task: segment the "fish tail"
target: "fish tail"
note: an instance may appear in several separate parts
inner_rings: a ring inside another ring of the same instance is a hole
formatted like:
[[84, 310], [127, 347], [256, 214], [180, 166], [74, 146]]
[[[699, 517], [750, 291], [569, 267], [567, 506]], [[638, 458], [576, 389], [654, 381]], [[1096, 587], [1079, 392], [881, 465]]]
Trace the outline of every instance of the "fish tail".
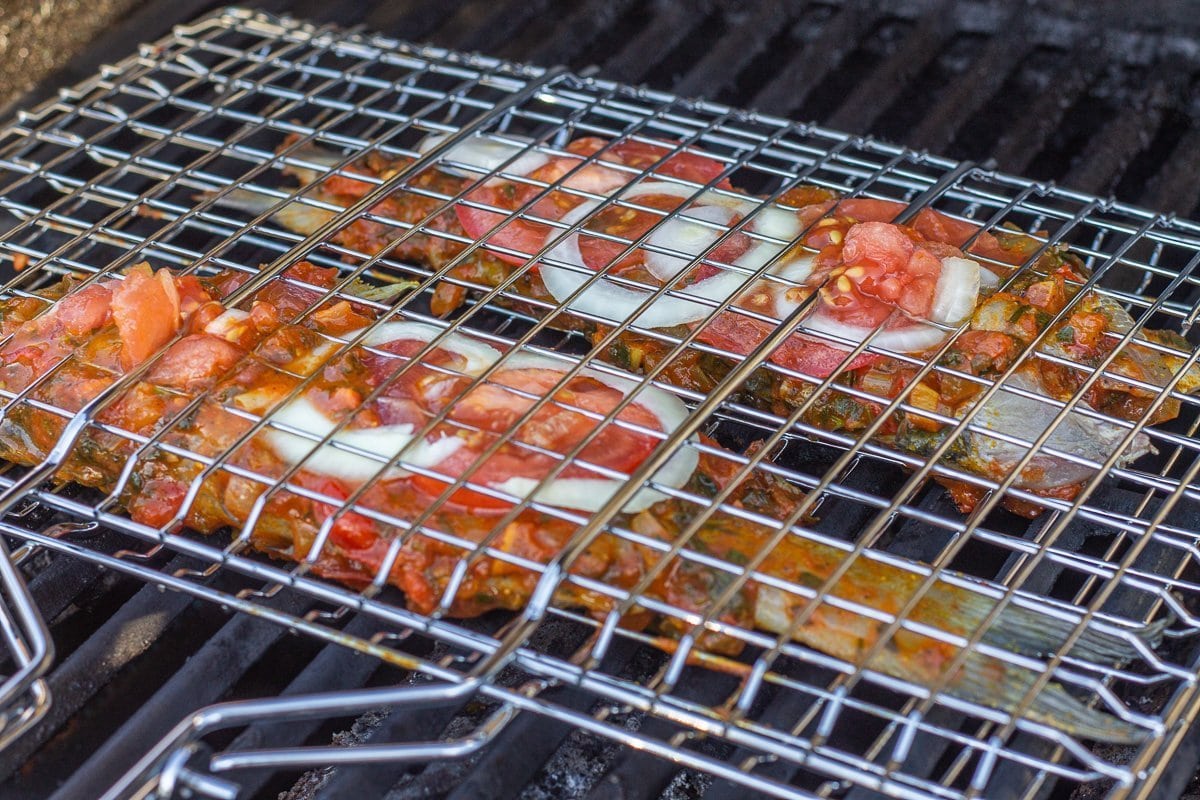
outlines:
[[[1077, 738], [1121, 744], [1134, 744], [1146, 739], [1151, 732], [1124, 719], [1083, 703], [1059, 683], [1049, 682], [1038, 691], [1022, 714], [1023, 718], [1063, 731]], [[946, 692], [953, 696], [1012, 714], [1024, 702], [1036, 679], [1036, 672], [978, 653], [971, 653], [964, 659], [957, 675], [946, 687]], [[1003, 678], [997, 677], [1002, 670]]]
[[[983, 641], [998, 647], [1033, 656], [1047, 656], [1057, 651], [1075, 630], [1077, 623], [1022, 607], [1008, 605], [983, 635]], [[1158, 645], [1170, 620], [1161, 620], [1154, 623], [1129, 629], [1124, 635], [1088, 627], [1081, 632], [1069, 651], [1070, 656], [1103, 664], [1122, 664], [1138, 658], [1142, 654], [1137, 643], [1152, 648]], [[975, 595], [990, 606], [992, 601], [980, 595]]]
[[[927, 688], [942, 683], [946, 666], [958, 660], [955, 674], [944, 685], [944, 694], [1012, 714], [1022, 705], [1037, 679], [1036, 670], [974, 651], [964, 654], [961, 647], [916, 631], [900, 629], [873, 650], [867, 664], [871, 669]], [[794, 624], [809, 602], [806, 598], [760, 584], [756, 598], [756, 622], [761, 627], [854, 664], [864, 664], [864, 647], [878, 642], [885, 623], [864, 614], [824, 604], [808, 615], [804, 625]], [[1059, 683], [1049, 682], [1033, 695], [1021, 717], [1084, 738], [1130, 744], [1146, 737], [1146, 731], [1121, 718], [1081, 702]], [[1023, 655], [1040, 656], [1059, 650], [1075, 626], [1038, 612], [1010, 606], [998, 616], [981, 638], [988, 644]], [[918, 605], [909, 618], [959, 636], [969, 636], [995, 607], [995, 599], [941, 581]], [[1102, 662], [1127, 661], [1138, 654], [1136, 647], [1121, 636], [1097, 631], [1085, 631], [1070, 652]], [[876, 598], [882, 592], [902, 598], [914, 589], [908, 575], [897, 572], [890, 581], [873, 566]], [[1157, 642], [1163, 625], [1153, 625], [1137, 634], [1148, 643]], [[846, 597], [848, 587], [839, 584], [835, 593]]]

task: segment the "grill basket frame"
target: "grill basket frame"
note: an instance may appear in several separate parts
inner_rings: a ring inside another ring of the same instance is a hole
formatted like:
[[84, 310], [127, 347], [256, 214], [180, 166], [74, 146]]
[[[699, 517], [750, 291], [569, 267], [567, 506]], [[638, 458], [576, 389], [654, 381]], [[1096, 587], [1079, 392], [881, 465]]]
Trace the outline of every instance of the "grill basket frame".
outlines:
[[[252, 285], [274, 278], [300, 257], [370, 276], [405, 275], [432, 286], [450, 267], [434, 271], [327, 243], [328, 234], [367, 214], [384, 197], [477, 130], [503, 137], [526, 128], [540, 130], [539, 148], [554, 153], [579, 131], [675, 138], [706, 152], [726, 150], [729, 172], [792, 183], [803, 180], [907, 203], [909, 217], [930, 204], [987, 225], [1022, 219], [1026, 230], [1050, 229], [1046, 245], [1068, 240], [1094, 270], [1090, 286], [1132, 307], [1140, 321], [1159, 314], [1189, 332], [1196, 307], [1175, 297], [1200, 287], [1200, 224], [812, 126], [588, 78], [228, 9], [176, 32], [0, 129], [0, 208], [19, 220], [0, 246], [0, 261], [30, 260], [38, 266], [15, 275], [3, 289], [18, 294], [56, 270], [104, 275], [146, 257], [159, 265], [215, 264], [253, 273]], [[1028, 797], [1048, 780], [1114, 781], [1109, 797], [1146, 797], [1200, 707], [1194, 684], [1200, 649], [1186, 647], [1200, 626], [1177, 595], [1200, 592], [1184, 575], [1195, 550], [1178, 510], [1199, 499], [1195, 402], [1186, 397], [1183, 430], [1145, 429], [1162, 451], [1163, 476], [1109, 464], [1076, 501], [1039, 499], [1001, 482], [981, 512], [959, 520], [916, 503], [930, 475], [958, 474], [952, 468], [913, 457], [900, 494], [876, 497], [846, 480], [858, 463], [904, 460], [888, 448], [742, 405], [729, 398], [745, 375], [762, 364], [765, 345], [711, 396], [676, 392], [697, 407], [696, 422], [756, 426], [783, 442], [803, 434], [842, 450], [833, 467], [816, 476], [773, 464], [762, 455], [740, 461], [745, 469], [777, 470], [820, 496], [840, 497], [875, 514], [866, 534], [842, 546], [848, 559], [872, 557], [913, 570], [912, 561], [872, 549], [900, 519], [942, 528], [948, 544], [921, 574], [929, 587], [967, 543], [982, 542], [1013, 554], [1003, 577], [993, 580], [999, 606], [1045, 601], [1080, 630], [1097, 624], [1111, 629], [1173, 617], [1171, 642], [1180, 663], [1147, 659], [1147, 676], [1095, 667], [1077, 682], [1107, 693], [1106, 679], [1175, 687], [1155, 712], [1129, 715], [1155, 735], [1127, 763], [1115, 764], [1059, 732], [920, 693], [890, 679], [754, 631], [737, 632], [754, 645], [834, 672], [829, 685], [799, 685], [764, 664], [733, 706], [749, 709], [764, 681], [813, 697], [803, 732], [784, 731], [689, 700], [674, 691], [687, 651], [680, 649], [654, 687], [632, 684], [587, 663], [612, 636], [650, 638], [550, 607], [544, 590], [518, 618], [493, 636], [407, 610], [375, 592], [357, 593], [247, 553], [243, 539], [230, 544], [132, 523], [108, 498], [98, 505], [47, 484], [57, 464], [0, 475], [1, 531], [26, 543], [84, 559], [401, 664], [442, 683], [435, 700], [476, 692], [507, 711], [543, 714], [779, 797], [820, 797], [858, 786], [907, 797], [969, 797], [1018, 771], [1030, 777]], [[396, 141], [411, 140], [415, 128], [451, 136], [406, 171], [379, 180], [361, 201], [306, 237], [275, 227], [266, 213], [246, 222], [207, 199], [179, 204], [187, 192], [255, 187], [287, 203], [304, 199], [263, 177], [304, 159], [250, 143], [257, 132], [344, 147], [341, 175], [365, 151], [417, 156]], [[184, 763], [207, 726], [230, 720], [228, 709], [177, 729], [129, 778], [183, 774], [197, 789], [222, 790]], [[564, 615], [597, 627], [596, 639], [576, 659], [554, 659], [529, 645], [529, 636], [545, 614]], [[338, 629], [347, 609], [459, 649], [458, 660], [431, 664], [405, 651], [404, 636], [348, 637]], [[6, 697], [11, 710], [50, 660], [48, 637], [18, 584], [6, 584], [30, 643], [20, 686]], [[474, 330], [495, 340], [585, 362], [565, 336], [561, 351], [540, 340], [553, 310], [541, 314]], [[986, 512], [1004, 491], [1044, 505], [1049, 512], [1022, 538], [994, 528]], [[829, 740], [846, 708], [885, 721], [870, 753], [844, 753]], [[939, 777], [908, 774], [904, 764], [917, 737], [935, 737], [959, 751]], [[1039, 597], [1026, 583], [1046, 567], [1088, 575], [1077, 591], [1084, 605]], [[679, 726], [680, 736], [665, 741], [631, 732], [607, 721], [613, 706], [638, 709]], [[207, 768], [329, 763], [330, 751], [318, 749], [212, 759]], [[579, 686], [608, 706], [594, 715], [559, 707], [538, 695], [554, 681]], [[1112, 533], [1100, 556], [1058, 546], [1073, 524], [1084, 521]], [[296, 619], [264, 604], [283, 587], [312, 596], [328, 610]], [[165, 548], [211, 565], [200, 573], [163, 574], [145, 565], [145, 557]], [[787, 785], [753, 769], [781, 759], [819, 779], [811, 790]], [[127, 534], [131, 547], [115, 555], [89, 549], [86, 527], [94, 523]], [[12, 511], [31, 499], [69, 520], [48, 530], [28, 529]], [[1137, 499], [1130, 514], [1091, 500], [1103, 481], [1117, 481]], [[715, 736], [739, 748], [736, 762], [714, 758], [683, 745], [695, 736]], [[217, 569], [236, 572], [259, 585], [235, 596], [204, 585]], [[290, 698], [237, 708], [282, 717], [311, 709], [312, 698]], [[581, 540], [605, 530], [627, 497], [619, 496], [583, 525]], [[862, 686], [883, 687], [909, 696], [898, 710], [854, 694]], [[528, 300], [509, 288], [471, 287], [489, 293], [466, 314], [488, 319], [490, 299]], [[975, 712], [974, 727], [929, 721], [947, 707]], [[215, 121], [243, 126], [231, 140], [192, 133]], [[1135, 595], [1137, 612], [1110, 613], [1104, 601], [1117, 592]], [[243, 243], [273, 255], [261, 271], [241, 262]], [[521, 669], [530, 680], [515, 688], [491, 680], [505, 666]], [[308, 106], [326, 115], [316, 127], [291, 121], [289, 113]], [[1074, 666], [1061, 650], [1037, 668], [1060, 675]], [[1178, 557], [1152, 569], [1143, 568], [1141, 554], [1158, 549]], [[402, 693], [364, 696], [361, 702], [426, 703]], [[138, 153], [105, 143], [119, 134], [145, 141]], [[540, 565], [548, 588], [565, 579], [565, 567]], [[239, 162], [246, 168], [232, 180], [209, 168]], [[482, 746], [504, 726], [502, 714], [474, 744]], [[147, 219], [170, 223], [148, 238], [139, 231]], [[400, 759], [415, 751], [398, 746], [372, 757]], [[191, 234], [215, 237], [205, 251], [189, 246]], [[240, 110], [246, 100], [266, 103], [267, 115]], [[80, 432], [92, 422], [85, 413], [67, 429]], [[737, 581], [749, 578], [748, 570], [724, 564]], [[689, 447], [686, 432], [668, 447]], [[180, 147], [192, 159], [172, 162]], [[394, 237], [409, 234], [393, 219]]]

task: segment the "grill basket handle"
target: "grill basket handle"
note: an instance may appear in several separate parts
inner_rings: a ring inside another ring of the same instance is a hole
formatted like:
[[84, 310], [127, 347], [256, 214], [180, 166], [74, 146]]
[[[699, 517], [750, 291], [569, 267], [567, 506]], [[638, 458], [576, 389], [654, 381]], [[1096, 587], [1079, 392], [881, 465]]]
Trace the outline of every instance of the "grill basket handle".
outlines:
[[511, 704], [502, 704], [467, 735], [452, 739], [354, 746], [312, 746], [220, 752], [209, 755], [206, 773], [190, 765], [205, 748], [200, 739], [215, 731], [258, 723], [281, 723], [306, 719], [340, 717], [382, 707], [405, 712], [465, 701], [478, 689], [480, 681], [369, 689], [228, 702], [205, 707], [181, 722], [105, 794], [101, 800], [166, 800], [183, 797], [234, 800], [239, 796], [240, 786], [234, 781], [210, 774], [239, 769], [305, 769], [350, 764], [390, 763], [462, 758], [486, 746], [518, 712]]

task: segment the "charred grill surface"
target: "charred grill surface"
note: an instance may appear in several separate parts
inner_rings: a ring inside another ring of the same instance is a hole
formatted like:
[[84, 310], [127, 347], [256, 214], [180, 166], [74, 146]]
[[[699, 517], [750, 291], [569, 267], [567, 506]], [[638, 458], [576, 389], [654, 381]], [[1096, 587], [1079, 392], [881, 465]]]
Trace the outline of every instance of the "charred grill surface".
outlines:
[[[1195, 218], [1200, 198], [1200, 116], [1191, 88], [1200, 70], [1196, 22], [1171, 4], [1096, 4], [1077, 12], [1069, 4], [935, 3], [668, 2], [664, 0], [591, 2], [367, 3], [326, 1], [257, 4], [266, 10], [524, 62], [598, 69], [599, 75], [837, 127], [964, 160], [993, 161], [1003, 170]], [[284, 632], [279, 626], [140, 583], [56, 552], [28, 566], [31, 591], [52, 624], [59, 660], [49, 679], [56, 704], [41, 725], [0, 755], [0, 796], [18, 798], [95, 796], [186, 713], [215, 700], [422, 681], [416, 673]], [[338, 767], [302, 775], [245, 773], [246, 796], [304, 798], [350, 797], [745, 798], [747, 790], [532, 714], [522, 714], [498, 741], [463, 761], [390, 767]], [[494, 708], [480, 701], [419, 716], [382, 712], [310, 725], [257, 725], [240, 733], [239, 744], [362, 743], [433, 738], [469, 729]], [[728, 761], [825, 797], [877, 798], [871, 790], [819, 779], [796, 764], [699, 738], [630, 707], [605, 708], [588, 692], [561, 685], [545, 692], [554, 702]], [[210, 8], [213, 4], [148, 2], [57, 78], [60, 86], [91, 74], [100, 65]], [[920, 733], [896, 763], [891, 750], [866, 755], [878, 766], [945, 780], [962, 790], [974, 770], [939, 736]], [[989, 797], [1100, 795], [1110, 784], [1092, 775], [1084, 788], [1007, 762], [989, 785]], [[953, 534], [914, 515], [888, 531], [883, 545], [891, 554], [934, 560]], [[803, 721], [803, 736], [814, 736], [819, 725], [812, 698], [781, 690], [762, 693], [753, 717], [783, 730]], [[606, 656], [604, 672], [647, 685], [664, 671], [669, 658], [656, 649], [620, 639]], [[1053, 544], [1059, 551], [1118, 556], [1127, 548], [1106, 525], [1075, 518]], [[1013, 574], [1025, 557], [995, 548], [968, 544], [950, 566], [986, 577]], [[839, 484], [886, 497], [904, 484], [903, 472], [866, 461], [839, 477]], [[1044, 563], [1022, 585], [1068, 601], [1086, 581], [1079, 572]], [[542, 650], [566, 657], [585, 644], [589, 628], [553, 617], [537, 633]], [[1133, 487], [1108, 487], [1094, 502], [1116, 517], [1149, 518], [1155, 506]], [[818, 525], [848, 539], [865, 511], [852, 502], [827, 499]], [[1175, 796], [1198, 758], [1197, 741], [1186, 738], [1160, 791]], [[831, 465], [837, 452], [823, 445], [791, 441], [783, 462]], [[1147, 574], [1175, 571], [1179, 550], [1151, 546], [1133, 565]], [[717, 704], [730, 694], [721, 677], [699, 671], [690, 699]], [[202, 562], [149, 551], [137, 562], [167, 573], [207, 568]], [[456, 655], [420, 635], [400, 636], [400, 649], [433, 662]], [[800, 684], [837, 685], [833, 672], [812, 664], [793, 663], [790, 674]], [[263, 602], [302, 616], [327, 611], [285, 590]], [[1111, 597], [1106, 612], [1137, 619], [1146, 596], [1133, 591]], [[380, 621], [348, 613], [329, 623], [353, 635], [376, 635]], [[210, 584], [228, 593], [253, 592], [264, 585], [217, 571]], [[943, 493], [926, 491], [913, 504], [933, 517], [954, 513]], [[114, 554], [134, 543], [107, 533], [87, 539], [87, 548]], [[995, 532], [1017, 538], [1037, 535], [1023, 520], [1004, 518]], [[1177, 530], [1200, 530], [1200, 516], [1189, 509], [1171, 519]], [[1136, 708], [1162, 702], [1152, 684], [1127, 700]], [[508, 622], [496, 615], [466, 624], [491, 635]], [[879, 721], [863, 717], [860, 749], [877, 740]], [[1046, 742], [1012, 742], [1033, 758], [1051, 756]], [[731, 448], [755, 436], [733, 427], [718, 437]], [[936, 725], [964, 725], [940, 707], [929, 720]], [[17, 105], [28, 105], [57, 88], [49, 82]], [[527, 677], [515, 671], [502, 679], [516, 687]], [[1114, 289], [1137, 292], [1114, 274]]]

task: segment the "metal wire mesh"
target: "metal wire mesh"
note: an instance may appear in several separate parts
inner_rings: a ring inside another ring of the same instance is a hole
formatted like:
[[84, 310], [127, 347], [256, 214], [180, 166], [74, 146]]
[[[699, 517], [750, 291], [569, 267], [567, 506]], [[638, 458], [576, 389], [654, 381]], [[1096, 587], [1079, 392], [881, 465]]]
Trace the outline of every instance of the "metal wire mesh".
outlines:
[[[1196, 402], [1175, 387], [1196, 356], [1142, 339], [1139, 345], [1183, 363], [1166, 385], [1142, 382], [1150, 410], [1135, 422], [1105, 414], [1082, 403], [1097, 380], [1131, 381], [1104, 362], [1090, 368], [1068, 400], [1029, 397], [1052, 408], [1056, 426], [1080, 414], [1113, 427], [1122, 443], [1107, 460], [1053, 449], [1047, 429], [1013, 470], [996, 477], [965, 471], [940, 455], [899, 450], [864, 432], [831, 431], [810, 419], [834, 385], [767, 360], [803, 315], [803, 305], [746, 355], [697, 341], [695, 332], [643, 331], [677, 359], [720, 359], [728, 366], [706, 391], [675, 387], [663, 368], [652, 368], [613, 410], [592, 415], [608, 426], [638, 428], [616, 415], [655, 388], [687, 401], [692, 412], [640, 466], [603, 473], [626, 481], [590, 515], [498, 490], [465, 472], [453, 477], [405, 460], [404, 469], [446, 485], [435, 504], [401, 516], [372, 502], [369, 489], [399, 463], [280, 419], [222, 405], [246, 423], [227, 452], [213, 454], [186, 444], [192, 415], [215, 398], [191, 395], [149, 435], [132, 432], [103, 413], [154, 367], [154, 359], [73, 408], [57, 405], [31, 390], [6, 393], [6, 417], [30, 408], [62, 419], [62, 433], [35, 466], [1, 475], [0, 509], [31, 498], [75, 521], [98, 523], [129, 536], [128, 548], [115, 556], [94, 551], [71, 528], [34, 531], [11, 519], [4, 532], [388, 658], [517, 710], [548, 715], [761, 790], [784, 796], [831, 796], [859, 786], [908, 797], [964, 797], [1019, 785], [1015, 796], [1034, 797], [1051, 781], [1111, 782], [1112, 797], [1146, 794], [1195, 713]], [[68, 273], [93, 286], [144, 259], [202, 276], [229, 269], [247, 277], [225, 304], [235, 306], [272, 281], [315, 296], [301, 323], [338, 300], [370, 307], [373, 316], [434, 326], [434, 346], [466, 330], [506, 354], [469, 384], [478, 388], [520, 356], [556, 360], [564, 377], [620, 374], [600, 357], [630, 329], [585, 311], [560, 312], [603, 278], [591, 274], [562, 304], [528, 292], [529, 263], [556, 256], [492, 241], [487, 247], [524, 263], [499, 281], [466, 277], [458, 270], [485, 247], [440, 222], [454, 203], [509, 217], [510, 211], [426, 180], [435, 162], [484, 182], [503, 174], [540, 192], [515, 215], [564, 229], [569, 224], [538, 215], [536, 200], [562, 193], [617, 207], [634, 201], [522, 177], [513, 150], [489, 173], [456, 161], [454, 146], [477, 135], [520, 148], [519, 155], [559, 156], [579, 137], [663, 143], [716, 159], [724, 168], [706, 187], [675, 178], [684, 190], [727, 192], [723, 180], [773, 200], [800, 181], [858, 197], [900, 200], [909, 218], [928, 206], [994, 230], [1013, 225], [1045, 250], [1066, 243], [1092, 268], [1084, 288], [1123, 305], [1140, 327], [1193, 332], [1200, 227], [1130, 207], [829, 131], [644, 90], [230, 11], [183, 29], [0, 131], [0, 206], [14, 221], [0, 246], [0, 261], [23, 267], [3, 286], [7, 297], [28, 297]], [[204, 479], [221, 473], [256, 486], [258, 500], [230, 537], [190, 534], [176, 514], [163, 526], [135, 522], [122, 508], [139, 465], [164, 455], [196, 466], [185, 509], [196, 503]], [[963, 699], [946, 678], [927, 686], [866, 666], [903, 631], [951, 646], [962, 660], [979, 655], [1037, 676], [1010, 712]], [[371, 460], [374, 478], [345, 498], [302, 482], [299, 463], [282, 470], [252, 468], [241, 456], [256, 437], [281, 433]], [[1126, 758], [1107, 755], [1030, 714], [1051, 680], [1149, 736]], [[689, 450], [737, 476], [780, 478], [808, 494], [780, 516], [716, 490], [708, 497], [662, 480], [662, 466]], [[516, 616], [491, 636], [455, 622], [454, 597], [480, 563], [497, 564], [531, 579]], [[357, 592], [314, 576], [336, 525], [356, 515], [390, 527], [396, 536]], [[409, 609], [388, 582], [403, 547], [425, 540], [457, 552], [457, 565], [425, 615]], [[300, 498], [330, 509], [315, 525], [307, 556], [291, 566], [253, 554], [274, 501]], [[1063, 629], [1062, 646], [1032, 658], [987, 642], [989, 626], [1010, 608], [1034, 610]], [[840, 613], [882, 624], [853, 660], [810, 650], [791, 636], [812, 620]], [[958, 636], [915, 618], [922, 598], [945, 584], [992, 601], [977, 629]], [[116, 478], [97, 492], [64, 487], [53, 478], [77, 447], [104, 434], [121, 460]], [[365, 640], [338, 632], [344, 608], [452, 645], [456, 659], [429, 664], [394, 639]], [[864, 563], [912, 576], [915, 588], [890, 607], [833, 593], [840, 577]], [[1074, 498], [1045, 496], [1018, 486], [1017, 473], [1038, 454], [1095, 470]], [[804, 598], [790, 630], [767, 633], [732, 612], [749, 584]], [[784, 540], [838, 553], [838, 568], [807, 586], [772, 574], [762, 564]], [[621, 509], [645, 488], [694, 511], [673, 540], [650, 537]], [[647, 575], [628, 586], [578, 568], [598, 541], [654, 552]], [[502, 665], [518, 668], [534, 683], [564, 681], [596, 695], [594, 714], [573, 711], [489, 680]], [[446, 526], [446, 502], [463, 488], [509, 503], [482, 536], [466, 536]], [[506, 541], [508, 524], [535, 513], [572, 531], [552, 558], [528, 556]], [[710, 518], [758, 524], [766, 533], [757, 552], [713, 555], [698, 534]], [[566, 659], [541, 652], [530, 637], [549, 614], [574, 619], [595, 633]], [[671, 651], [651, 678], [632, 680], [610, 665], [617, 640], [652, 643]], [[657, 573], [669, 568], [702, 571], [713, 591], [697, 606], [649, 590]], [[1096, 631], [1122, 641], [1137, 657], [1120, 667], [1071, 654], [1073, 644]], [[303, 619], [288, 618], [261, 603], [282, 585], [308, 593], [329, 607]], [[162, 575], [143, 565], [142, 557], [165, 547], [210, 563], [201, 574]], [[399, 304], [364, 301], [352, 291], [356, 279], [418, 284]], [[294, 178], [309, 173], [358, 183], [358, 199], [344, 207]], [[669, 721], [675, 733], [661, 738], [630, 732], [611, 719], [626, 707]], [[957, 479], [980, 489], [983, 498], [969, 516], [955, 510], [932, 478]], [[785, 409], [753, 402], [763, 376], [798, 387], [798, 400]], [[468, 289], [469, 299], [448, 324], [430, 310], [439, 283]], [[229, 598], [205, 583], [219, 569], [264, 581], [260, 590]], [[283, 275], [300, 258], [340, 271], [333, 289]], [[645, 611], [663, 620], [675, 639], [622, 627], [621, 618]], [[601, 598], [604, 613], [589, 615], [552, 602], [565, 592]], [[856, 391], [893, 412], [929, 415], [909, 400]], [[1013, 497], [1046, 509], [1031, 523], [1000, 508]], [[960, 435], [982, 430], [969, 413], [938, 421]], [[1129, 464], [1118, 456], [1141, 436], [1157, 451]], [[744, 647], [735, 658], [706, 653], [717, 635]], [[1170, 622], [1164, 644], [1153, 650], [1144, 641], [1148, 624]], [[312, 223], [302, 231], [280, 225], [281, 213], [302, 209]], [[1173, 421], [1150, 427], [1149, 413], [1169, 402], [1180, 406]], [[642, 309], [682, 293], [646, 284]], [[266, 202], [261, 212], [231, 212], [229, 204], [250, 194]], [[908, 358], [919, 375], [954, 373], [940, 362]], [[354, 332], [327, 342], [343, 354], [372, 334]], [[578, 460], [591, 435], [568, 453], [551, 453], [560, 471]], [[381, 201], [398, 196], [424, 205], [407, 217]], [[403, 258], [405, 246], [449, 253], [440, 260]], [[694, 748], [704, 736], [726, 744], [722, 759]], [[595, 348], [580, 333], [562, 333], [563, 322], [597, 328]], [[524, 410], [515, 428], [554, 401], [544, 394]], [[364, 173], [364, 156], [396, 167]], [[648, 241], [611, 237], [626, 253]], [[723, 299], [711, 302], [710, 319], [732, 310]], [[983, 389], [994, 395], [1016, 367]], [[722, 236], [750, 231], [753, 215]], [[868, 339], [854, 354], [883, 349]], [[321, 752], [291, 756], [322, 764]], [[778, 282], [763, 265], [754, 277]], [[448, 422], [445, 409], [425, 429]]]
[[44, 716], [49, 704], [49, 693], [45, 684], [39, 677], [53, 659], [53, 649], [45, 623], [39, 614], [18, 571], [18, 565], [33, 552], [33, 548], [23, 548], [21, 552], [10, 554], [6, 543], [0, 541], [0, 586], [3, 592], [0, 608], [0, 630], [3, 634], [2, 664], [0, 668], [0, 695], [5, 698], [0, 719], [0, 747], [6, 746]]

